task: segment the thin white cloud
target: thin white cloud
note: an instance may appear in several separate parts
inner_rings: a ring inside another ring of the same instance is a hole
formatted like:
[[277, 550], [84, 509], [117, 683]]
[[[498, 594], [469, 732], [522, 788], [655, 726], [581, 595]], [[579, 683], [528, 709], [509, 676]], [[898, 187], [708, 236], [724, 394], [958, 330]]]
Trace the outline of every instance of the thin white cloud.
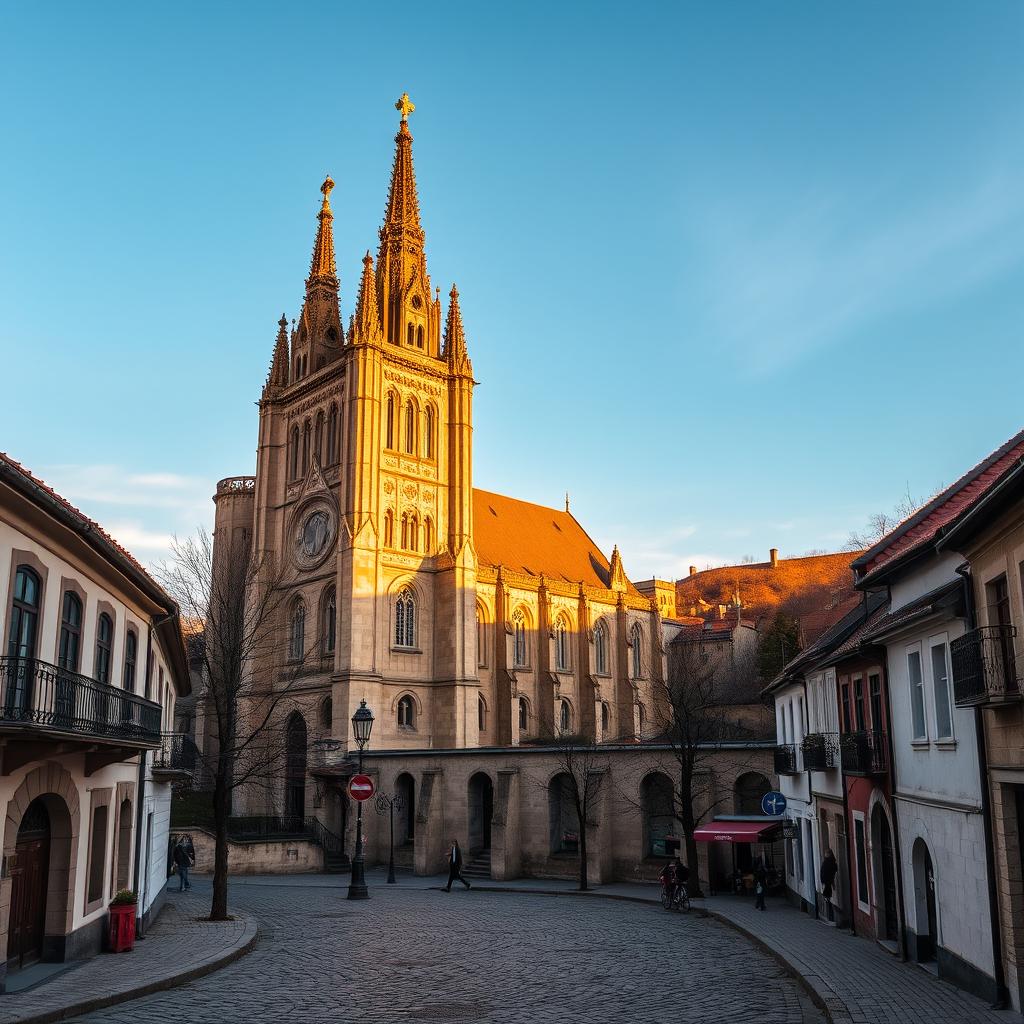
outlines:
[[952, 194], [895, 198], [893, 194], [862, 191], [844, 196], [816, 195], [776, 203], [777, 215], [768, 222], [736, 206], [711, 212], [703, 228], [703, 245], [706, 256], [709, 329], [754, 373], [764, 373], [838, 340], [885, 314], [921, 307], [972, 289], [1024, 259], [1024, 195], [1015, 176], [997, 171]]
[[148, 530], [138, 522], [121, 521], [104, 524], [104, 529], [122, 545], [142, 560], [140, 553], [164, 557], [170, 550], [173, 539], [172, 535]]

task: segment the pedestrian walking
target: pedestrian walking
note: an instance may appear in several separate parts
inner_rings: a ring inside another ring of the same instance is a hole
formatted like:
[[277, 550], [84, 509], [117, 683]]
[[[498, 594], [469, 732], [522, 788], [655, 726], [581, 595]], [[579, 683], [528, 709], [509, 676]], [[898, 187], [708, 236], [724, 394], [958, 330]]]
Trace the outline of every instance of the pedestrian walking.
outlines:
[[755, 893], [756, 898], [755, 909], [763, 911], [766, 911], [765, 897], [767, 886], [767, 872], [762, 858], [759, 858], [753, 872]]
[[827, 918], [830, 922], [834, 919], [834, 909], [832, 901], [833, 890], [838, 868], [837, 862], [834, 854], [830, 848], [826, 848], [825, 854], [820, 869], [820, 879], [822, 886], [822, 893], [825, 905]]
[[192, 861], [184, 840], [179, 839], [174, 849], [173, 860], [178, 872], [180, 885], [179, 886], [179, 892], [190, 890], [191, 886], [189, 880], [189, 871]]
[[446, 892], [450, 892], [453, 881], [458, 880], [462, 882], [467, 889], [471, 888], [470, 883], [462, 876], [463, 859], [460, 847], [457, 840], [453, 840], [449, 853], [449, 875], [446, 888]]

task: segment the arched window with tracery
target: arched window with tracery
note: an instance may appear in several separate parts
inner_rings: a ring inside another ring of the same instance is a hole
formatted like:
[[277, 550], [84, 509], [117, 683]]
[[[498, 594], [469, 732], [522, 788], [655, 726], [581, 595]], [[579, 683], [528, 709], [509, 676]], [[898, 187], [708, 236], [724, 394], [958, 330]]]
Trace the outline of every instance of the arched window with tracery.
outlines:
[[387, 509], [385, 513], [384, 522], [384, 543], [385, 547], [393, 547], [394, 543], [394, 514], [391, 509]]
[[639, 623], [634, 623], [630, 631], [630, 636], [632, 667], [632, 677], [636, 679], [642, 678], [643, 674], [643, 633]]
[[556, 625], [555, 634], [555, 657], [556, 669], [560, 671], [567, 671], [569, 668], [569, 633], [565, 619], [559, 619]]
[[319, 465], [325, 465], [323, 444], [324, 440], [324, 426], [325, 424], [323, 412], [321, 411], [317, 413], [314, 431], [314, 451]]
[[304, 655], [305, 625], [305, 606], [303, 601], [301, 597], [295, 599], [291, 607], [289, 626], [289, 633], [288, 656], [291, 661], [300, 661]]
[[415, 601], [412, 591], [408, 588], [404, 588], [397, 597], [395, 607], [395, 647], [415, 648], [416, 634], [416, 610]]
[[602, 675], [607, 673], [607, 631], [603, 621], [599, 621], [594, 628], [593, 636], [594, 640], [595, 670], [596, 674]]
[[394, 392], [389, 392], [387, 397], [386, 412], [386, 447], [393, 450], [396, 446], [395, 441], [396, 411], [396, 404]]
[[413, 697], [408, 694], [400, 698], [397, 708], [397, 724], [400, 729], [415, 729], [416, 721], [416, 712], [415, 703]]
[[513, 666], [518, 667], [525, 667], [527, 663], [526, 628], [525, 618], [521, 610], [516, 610], [513, 616]]
[[335, 587], [331, 586], [328, 591], [323, 603], [321, 631], [323, 640], [323, 653], [328, 654], [334, 653], [336, 642], [337, 608]]
[[404, 449], [408, 454], [416, 454], [416, 422], [417, 412], [415, 403], [410, 400], [405, 407], [405, 424], [404, 428], [405, 438], [405, 444]]
[[432, 460], [435, 456], [435, 425], [436, 415], [433, 406], [428, 405], [425, 412], [424, 457]]
[[338, 450], [338, 410], [336, 405], [332, 404], [329, 409], [327, 420], [327, 461], [328, 465], [336, 463], [339, 459]]
[[292, 428], [291, 435], [289, 460], [290, 472], [289, 474], [291, 479], [296, 479], [299, 474], [299, 429], [297, 425]]

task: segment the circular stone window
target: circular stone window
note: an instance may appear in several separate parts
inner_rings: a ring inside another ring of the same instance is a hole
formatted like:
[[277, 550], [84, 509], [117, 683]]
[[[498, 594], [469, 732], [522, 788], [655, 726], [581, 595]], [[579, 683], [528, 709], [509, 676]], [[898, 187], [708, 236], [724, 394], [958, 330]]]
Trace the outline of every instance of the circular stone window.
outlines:
[[333, 510], [318, 502], [298, 518], [295, 529], [295, 538], [294, 559], [299, 568], [306, 569], [314, 567], [325, 558], [336, 537], [335, 518]]

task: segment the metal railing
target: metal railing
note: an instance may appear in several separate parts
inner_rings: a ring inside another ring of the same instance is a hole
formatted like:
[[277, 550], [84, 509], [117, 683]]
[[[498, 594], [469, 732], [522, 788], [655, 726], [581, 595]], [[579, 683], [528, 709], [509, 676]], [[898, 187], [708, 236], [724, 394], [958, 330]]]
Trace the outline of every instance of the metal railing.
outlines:
[[37, 727], [41, 730], [76, 733], [98, 739], [123, 740], [146, 745], [157, 745], [160, 741], [161, 707], [156, 703], [89, 677], [36, 659], [0, 657], [0, 725], [11, 723]]
[[774, 751], [774, 766], [776, 775], [783, 775], [798, 774], [799, 770], [797, 762], [796, 748], [795, 744], [778, 744]]
[[804, 739], [801, 746], [803, 757], [804, 768], [813, 771], [825, 771], [837, 767], [839, 750], [839, 738], [837, 733], [828, 733], [823, 732], [807, 734]]
[[228, 823], [228, 833], [230, 838], [238, 840], [267, 840], [301, 838], [309, 840], [320, 846], [329, 854], [340, 854], [344, 851], [341, 837], [328, 829], [316, 817], [285, 816], [260, 816], [230, 817]]
[[953, 677], [954, 701], [957, 706], [964, 707], [1021, 700], [1021, 686], [1018, 676], [1014, 643], [1017, 630], [1013, 625], [979, 627], [952, 641], [950, 646]]
[[842, 735], [841, 746], [842, 769], [845, 774], [867, 776], [884, 774], [888, 771], [886, 738], [884, 733], [873, 731], [858, 731]]
[[175, 770], [194, 772], [198, 758], [198, 749], [192, 737], [186, 733], [162, 733], [160, 748], [154, 752], [153, 769]]

